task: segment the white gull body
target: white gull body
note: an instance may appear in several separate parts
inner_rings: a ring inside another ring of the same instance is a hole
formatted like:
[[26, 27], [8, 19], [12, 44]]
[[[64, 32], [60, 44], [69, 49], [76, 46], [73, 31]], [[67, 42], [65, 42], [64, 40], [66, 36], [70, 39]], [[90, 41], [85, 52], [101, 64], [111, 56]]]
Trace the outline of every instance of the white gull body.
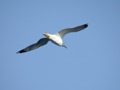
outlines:
[[48, 38], [49, 38], [50, 41], [59, 46], [62, 46], [63, 45], [63, 41], [62, 38], [56, 35], [55, 35], [44, 33], [44, 35]]
[[69, 28], [62, 30], [59, 32], [55, 34], [50, 34], [46, 33], [42, 34], [46, 36], [46, 38], [44, 38], [40, 39], [37, 43], [31, 45], [17, 52], [18, 53], [22, 53], [30, 51], [40, 47], [48, 43], [48, 41], [50, 41], [59, 46], [61, 46], [67, 48], [64, 44], [63, 41], [63, 37], [67, 34], [73, 32], [77, 32], [82, 30], [86, 28], [87, 26], [88, 28], [88, 24], [83, 24], [85, 25], [81, 25], [73, 28]]

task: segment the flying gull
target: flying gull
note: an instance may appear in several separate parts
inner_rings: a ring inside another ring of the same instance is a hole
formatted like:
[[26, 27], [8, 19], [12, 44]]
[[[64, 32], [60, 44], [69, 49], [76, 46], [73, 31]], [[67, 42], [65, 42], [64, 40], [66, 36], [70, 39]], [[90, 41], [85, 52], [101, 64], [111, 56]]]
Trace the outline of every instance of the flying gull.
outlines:
[[48, 43], [48, 41], [50, 41], [59, 46], [61, 46], [67, 48], [63, 42], [62, 38], [67, 34], [73, 32], [77, 32], [82, 30], [86, 28], [87, 26], [88, 28], [88, 24], [83, 24], [85, 25], [81, 25], [73, 28], [67, 28], [62, 30], [55, 34], [50, 34], [46, 33], [42, 34], [47, 37], [43, 38], [41, 38], [38, 42], [27, 47], [17, 52], [18, 53], [24, 53], [38, 48]]

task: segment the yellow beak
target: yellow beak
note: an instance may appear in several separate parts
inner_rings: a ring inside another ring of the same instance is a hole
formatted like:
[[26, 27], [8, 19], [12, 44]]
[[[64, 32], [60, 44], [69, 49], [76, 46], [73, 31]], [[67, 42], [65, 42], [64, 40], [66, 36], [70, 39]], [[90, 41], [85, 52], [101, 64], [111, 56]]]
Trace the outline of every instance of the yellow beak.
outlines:
[[45, 35], [48, 39], [50, 36], [49, 35], [45, 33], [46, 34], [42, 34]]

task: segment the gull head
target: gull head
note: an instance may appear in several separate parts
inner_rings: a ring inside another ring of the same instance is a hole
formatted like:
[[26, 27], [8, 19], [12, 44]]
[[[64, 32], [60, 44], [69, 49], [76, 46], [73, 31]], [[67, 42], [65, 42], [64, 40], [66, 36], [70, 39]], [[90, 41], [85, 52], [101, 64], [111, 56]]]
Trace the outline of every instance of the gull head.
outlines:
[[50, 37], [50, 34], [46, 33], [42, 34], [48, 38]]

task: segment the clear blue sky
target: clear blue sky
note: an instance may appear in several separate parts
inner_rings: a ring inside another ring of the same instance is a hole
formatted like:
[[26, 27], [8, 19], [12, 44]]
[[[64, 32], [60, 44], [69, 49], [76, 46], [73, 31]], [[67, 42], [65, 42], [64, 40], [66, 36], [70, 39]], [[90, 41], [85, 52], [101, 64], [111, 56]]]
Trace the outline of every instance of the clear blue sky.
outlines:
[[[1, 51], [0, 58], [0, 90], [120, 90], [120, 0], [0, 0], [0, 51]], [[64, 41], [68, 48], [59, 47], [55, 45], [50, 42], [46, 45], [40, 48], [27, 53], [21, 54], [16, 54], [17, 51], [22, 49], [27, 46], [36, 42], [41, 38], [44, 37], [43, 34], [45, 32], [53, 34], [61, 30], [62, 29], [76, 26], [81, 25], [87, 23], [90, 25], [83, 31], [77, 33], [73, 33], [65, 36]]]

